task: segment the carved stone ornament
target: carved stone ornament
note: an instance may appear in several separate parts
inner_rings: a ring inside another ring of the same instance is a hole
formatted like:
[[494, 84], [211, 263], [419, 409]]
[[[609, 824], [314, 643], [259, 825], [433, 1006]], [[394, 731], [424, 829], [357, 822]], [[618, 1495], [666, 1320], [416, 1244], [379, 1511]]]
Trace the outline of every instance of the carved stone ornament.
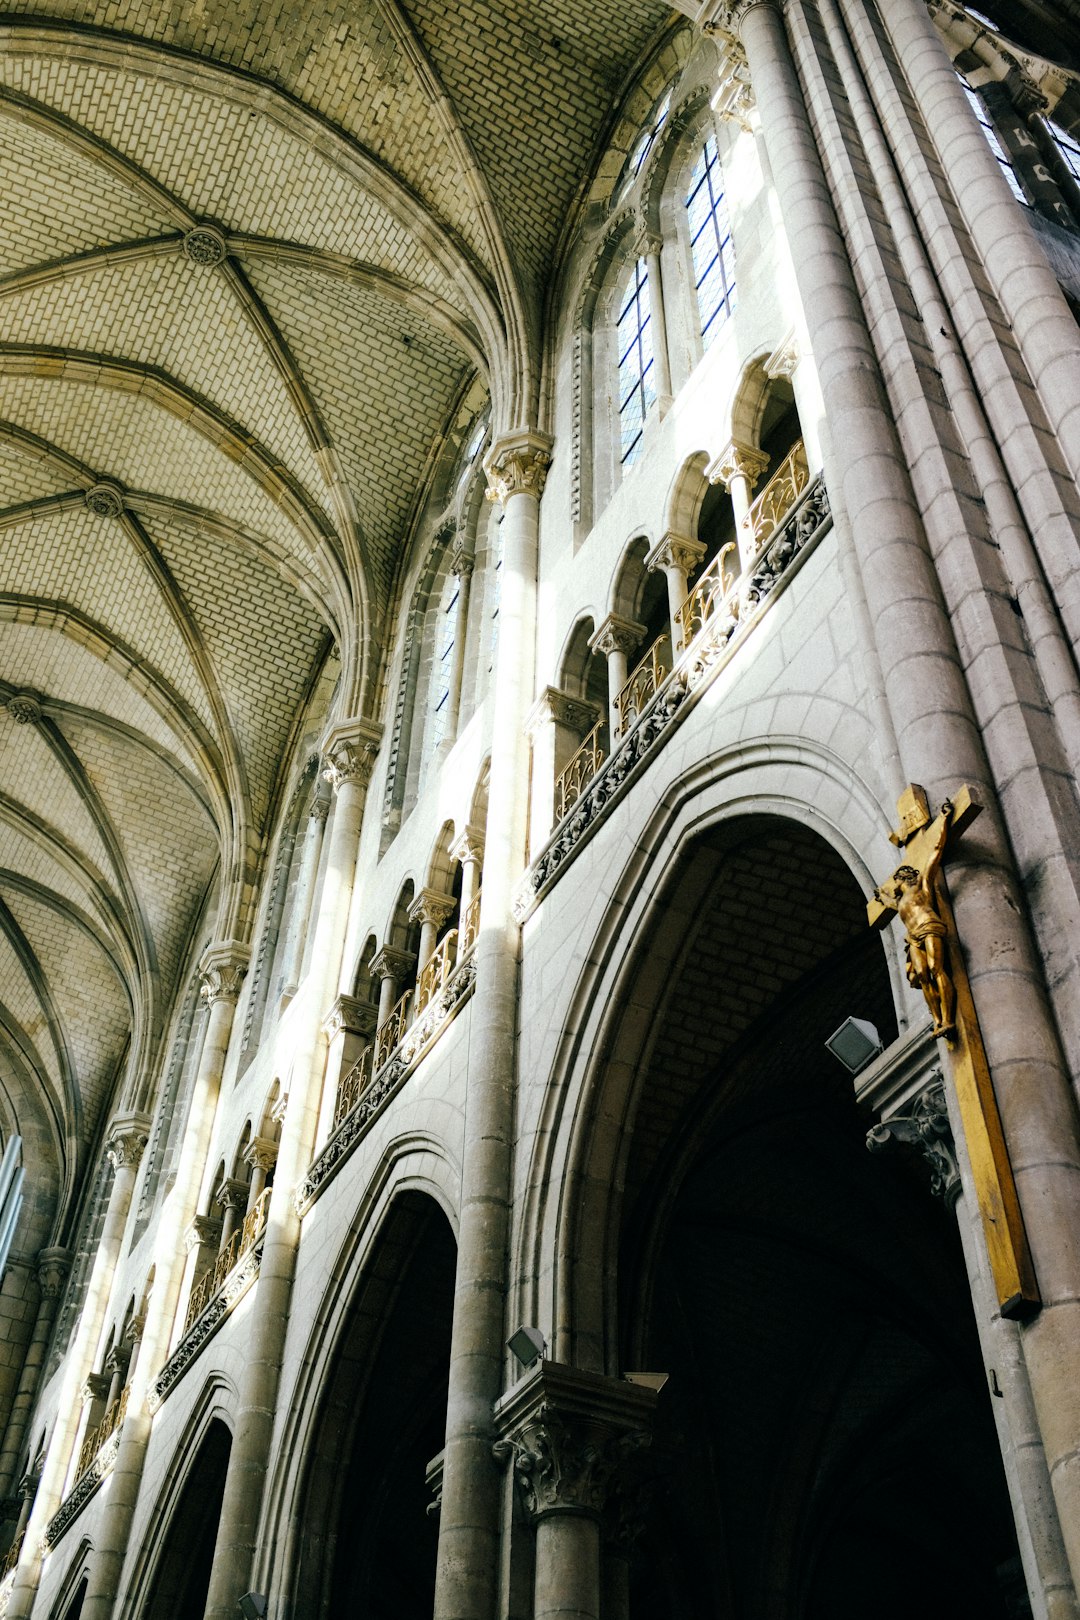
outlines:
[[931, 1192], [952, 1207], [960, 1195], [961, 1184], [940, 1072], [936, 1071], [926, 1089], [920, 1092], [908, 1114], [890, 1116], [867, 1133], [867, 1148], [873, 1152], [881, 1151], [891, 1140], [906, 1143], [917, 1148], [929, 1165], [931, 1176]]
[[323, 777], [337, 791], [350, 782], [366, 788], [372, 775], [382, 734], [381, 726], [358, 717], [338, 722], [328, 732], [323, 746], [324, 764]]
[[245, 1210], [249, 1194], [248, 1182], [226, 1177], [214, 1191], [213, 1201], [224, 1209]]
[[105, 1371], [113, 1378], [124, 1373], [126, 1369], [126, 1358], [118, 1346], [115, 1346], [105, 1358], [104, 1365]]
[[745, 131], [752, 131], [752, 116], [756, 103], [746, 58], [741, 43], [733, 37], [728, 37], [719, 75], [717, 89], [712, 100], [712, 108], [718, 119], [738, 124]]
[[329, 814], [330, 798], [324, 787], [320, 786], [315, 788], [309, 801], [307, 813], [310, 819], [324, 824]]
[[726, 489], [730, 489], [731, 483], [736, 476], [746, 477], [752, 491], [762, 474], [768, 469], [769, 458], [758, 449], [732, 440], [714, 459], [706, 468], [706, 476], [710, 484], [722, 483]]
[[61, 1247], [48, 1247], [39, 1251], [37, 1258], [37, 1277], [40, 1291], [43, 1298], [49, 1300], [56, 1300], [61, 1296], [71, 1263], [71, 1252]]
[[430, 889], [424, 889], [418, 893], [409, 908], [408, 915], [411, 921], [421, 924], [429, 923], [440, 929], [447, 921], [453, 912], [456, 902], [453, 897]]
[[685, 577], [701, 563], [706, 551], [706, 545], [699, 540], [679, 535], [669, 530], [649, 552], [645, 560], [645, 566], [649, 572], [675, 570]]
[[374, 1035], [378, 1009], [369, 1003], [347, 995], [339, 995], [323, 1021], [324, 1032], [331, 1041], [343, 1031], [361, 1036]]
[[590, 649], [607, 657], [617, 651], [629, 656], [640, 646], [647, 632], [645, 626], [612, 613], [607, 616], [596, 630], [589, 642]]
[[496, 1418], [503, 1435], [493, 1449], [497, 1460], [511, 1464], [525, 1509], [534, 1520], [560, 1511], [601, 1515], [616, 1482], [632, 1467], [632, 1459], [650, 1446], [655, 1392], [635, 1385], [543, 1361], [497, 1404]]
[[487, 499], [504, 505], [513, 494], [526, 493], [541, 498], [551, 460], [551, 439], [531, 432], [505, 436], [492, 445], [484, 462], [484, 469], [488, 482]]
[[451, 857], [463, 866], [471, 861], [482, 866], [484, 848], [484, 834], [482, 830], [470, 824], [456, 838], [447, 851]]
[[6, 705], [8, 714], [20, 725], [39, 723], [42, 712], [39, 698], [28, 692], [21, 692], [12, 695]]
[[123, 512], [125, 503], [123, 492], [117, 485], [107, 482], [101, 482], [90, 488], [85, 495], [85, 504], [90, 511], [99, 516], [117, 518]]
[[475, 557], [465, 549], [464, 545], [459, 543], [454, 549], [451, 555], [449, 566], [451, 574], [461, 579], [466, 579], [471, 577], [475, 569]]
[[660, 254], [663, 244], [663, 238], [646, 220], [641, 220], [633, 240], [631, 251], [636, 258], [655, 256]]
[[800, 352], [795, 334], [791, 331], [764, 362], [765, 375], [771, 380], [790, 379], [796, 370], [800, 357]]
[[194, 228], [186, 233], [183, 238], [183, 250], [185, 255], [191, 262], [201, 266], [213, 266], [223, 262], [227, 254], [227, 243], [224, 235], [216, 226], [204, 224]]
[[698, 22], [705, 33], [738, 40], [744, 18], [756, 5], [782, 6], [782, 0], [707, 0], [698, 15]]
[[115, 1171], [125, 1167], [137, 1169], [148, 1141], [151, 1123], [145, 1116], [129, 1115], [115, 1120], [110, 1128], [106, 1145], [106, 1154]]
[[198, 970], [201, 981], [201, 995], [209, 1007], [220, 1001], [234, 1002], [238, 999], [251, 956], [248, 948], [234, 941], [210, 946], [204, 954]]
[[264, 1137], [256, 1137], [251, 1140], [244, 1154], [244, 1161], [253, 1169], [257, 1169], [267, 1175], [276, 1163], [279, 1147], [278, 1143]]
[[221, 1220], [207, 1215], [196, 1215], [185, 1232], [185, 1249], [189, 1254], [193, 1248], [205, 1246], [216, 1249], [220, 1242], [222, 1226]]
[[80, 1391], [81, 1400], [84, 1404], [97, 1400], [104, 1400], [108, 1394], [111, 1384], [111, 1378], [103, 1373], [90, 1373], [84, 1381]]
[[582, 735], [593, 729], [601, 715], [600, 707], [590, 700], [576, 698], [556, 687], [545, 687], [526, 720], [525, 730], [531, 737], [544, 726], [552, 723], [566, 727]]
[[146, 1314], [136, 1314], [130, 1320], [124, 1330], [123, 1336], [124, 1342], [133, 1347], [140, 1343], [145, 1329], [146, 1319]]
[[412, 969], [416, 961], [415, 954], [385, 945], [373, 958], [370, 964], [370, 974], [381, 979], [390, 978], [398, 982]]

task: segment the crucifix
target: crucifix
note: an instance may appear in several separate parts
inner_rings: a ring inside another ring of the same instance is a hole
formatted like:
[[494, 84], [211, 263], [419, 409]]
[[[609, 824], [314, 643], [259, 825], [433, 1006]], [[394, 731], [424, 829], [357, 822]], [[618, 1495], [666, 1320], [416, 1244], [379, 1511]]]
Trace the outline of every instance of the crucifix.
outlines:
[[909, 785], [898, 802], [899, 826], [889, 840], [903, 852], [903, 862], [876, 889], [866, 908], [871, 926], [882, 930], [898, 915], [905, 929], [905, 959], [908, 982], [921, 990], [932, 1017], [934, 1034], [943, 1040], [951, 1056], [951, 1072], [1000, 1308], [1004, 1317], [1023, 1318], [1033, 1315], [1041, 1303], [986, 1055], [941, 867], [954, 845], [983, 809], [966, 786], [944, 801], [937, 816], [932, 816], [927, 795], [921, 786]]

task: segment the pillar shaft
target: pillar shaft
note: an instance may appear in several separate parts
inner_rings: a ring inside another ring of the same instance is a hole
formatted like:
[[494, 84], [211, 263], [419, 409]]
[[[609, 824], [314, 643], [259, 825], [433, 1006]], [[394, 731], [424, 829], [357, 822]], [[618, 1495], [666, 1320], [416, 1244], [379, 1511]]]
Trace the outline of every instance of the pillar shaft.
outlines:
[[285, 965], [282, 977], [282, 992], [290, 995], [295, 993], [301, 975], [306, 937], [329, 805], [328, 800], [321, 795], [316, 784], [308, 813], [297, 890], [297, 900], [289, 927]]
[[499, 1477], [492, 1458], [493, 1407], [501, 1379], [515, 1059], [518, 930], [511, 909], [512, 887], [524, 863], [527, 817], [525, 719], [533, 687], [539, 500], [549, 458], [547, 442], [524, 435], [494, 444], [487, 463], [492, 490], [503, 503], [503, 567], [494, 691], [493, 727], [480, 936], [476, 948], [477, 976], [471, 1015], [471, 1063], [467, 1103], [435, 1608], [436, 1620], [494, 1620], [499, 1527]]
[[283, 1121], [258, 1281], [252, 1296], [246, 1364], [241, 1387], [206, 1609], [207, 1620], [235, 1620], [237, 1600], [251, 1585], [259, 1517], [268, 1464], [300, 1225], [291, 1194], [309, 1165], [316, 1141], [327, 1047], [320, 1017], [337, 991], [358, 853], [363, 810], [380, 731], [365, 720], [339, 722], [327, 738], [328, 771], [336, 793], [324, 887], [312, 950], [313, 1005], [308, 1009], [309, 1044], [295, 1054], [289, 1096]]
[[601, 1555], [600, 1524], [594, 1516], [575, 1513], [554, 1513], [541, 1518], [537, 1525], [533, 1620], [600, 1620]]
[[[778, 195], [790, 243], [830, 424], [834, 462], [830, 479], [850, 517], [905, 776], [925, 784], [937, 801], [966, 779], [994, 805], [990, 778], [936, 573], [931, 561], [844, 242], [838, 227], [779, 12], [769, 3], [756, 3], [743, 13], [742, 31]], [[958, 863], [953, 885], [955, 907], [1045, 1307], [1024, 1336], [1025, 1353], [1075, 1582], [1080, 1567], [1080, 1264], [1072, 1241], [1070, 1216], [1080, 1172], [1075, 1112], [1025, 918], [1025, 904], [993, 813]]]
[[38, 1257], [39, 1302], [35, 1320], [5, 1434], [3, 1451], [0, 1455], [0, 1497], [8, 1496], [26, 1437], [27, 1424], [38, 1392], [38, 1385], [59, 1303], [70, 1264], [70, 1254], [63, 1248], [42, 1249]]

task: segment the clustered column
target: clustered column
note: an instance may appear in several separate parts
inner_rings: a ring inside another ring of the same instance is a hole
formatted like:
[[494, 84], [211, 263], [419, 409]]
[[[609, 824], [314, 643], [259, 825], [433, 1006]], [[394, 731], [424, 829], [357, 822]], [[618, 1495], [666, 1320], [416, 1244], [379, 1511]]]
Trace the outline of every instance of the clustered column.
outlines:
[[41, 1249], [37, 1258], [37, 1276], [39, 1291], [39, 1303], [31, 1338], [23, 1364], [5, 1435], [3, 1452], [0, 1456], [0, 1498], [6, 1496], [26, 1438], [26, 1428], [38, 1390], [38, 1385], [59, 1303], [71, 1264], [70, 1252], [60, 1246]]

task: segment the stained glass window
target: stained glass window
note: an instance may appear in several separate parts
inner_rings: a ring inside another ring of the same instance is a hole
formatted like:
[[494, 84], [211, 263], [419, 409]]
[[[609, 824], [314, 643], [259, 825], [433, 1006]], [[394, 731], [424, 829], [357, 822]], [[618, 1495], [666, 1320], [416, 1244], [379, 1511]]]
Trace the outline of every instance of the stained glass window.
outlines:
[[645, 418], [656, 396], [653, 361], [651, 308], [647, 270], [643, 260], [638, 259], [634, 265], [626, 295], [619, 314], [617, 326], [619, 415], [621, 461], [625, 466], [635, 459], [641, 447]]
[[735, 307], [735, 278], [734, 253], [722, 173], [715, 140], [709, 136], [692, 173], [686, 204], [691, 240], [695, 282], [703, 340], [707, 347]]

